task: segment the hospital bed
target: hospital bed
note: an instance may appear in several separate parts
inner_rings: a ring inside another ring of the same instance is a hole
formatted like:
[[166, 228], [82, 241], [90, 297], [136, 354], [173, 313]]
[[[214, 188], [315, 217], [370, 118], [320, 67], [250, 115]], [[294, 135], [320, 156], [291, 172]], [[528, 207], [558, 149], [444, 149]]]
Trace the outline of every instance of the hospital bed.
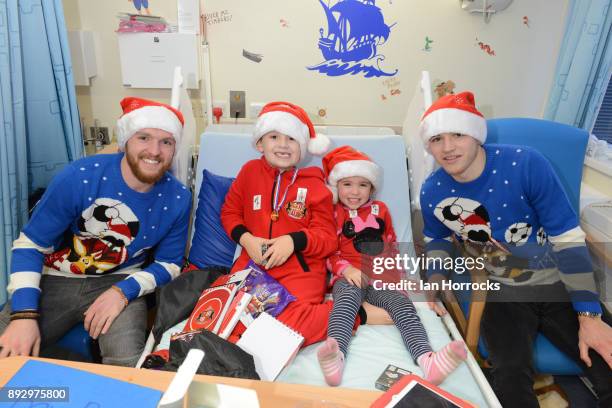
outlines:
[[[409, 256], [413, 254], [409, 185], [404, 140], [390, 129], [384, 128], [318, 127], [316, 131], [328, 134], [335, 146], [348, 144], [366, 153], [382, 167], [384, 180], [376, 198], [386, 202], [390, 210], [398, 240]], [[397, 329], [393, 326], [379, 326], [365, 325], [359, 327], [350, 345], [342, 387], [366, 389], [375, 389], [375, 381], [389, 363], [421, 375], [421, 371], [412, 359], [405, 347]], [[198, 197], [204, 169], [219, 176], [235, 177], [242, 165], [247, 161], [259, 157], [251, 143], [251, 125], [210, 125], [201, 136], [194, 197]], [[451, 374], [441, 386], [446, 390], [481, 407], [497, 407], [501, 406], [473, 357], [469, 354], [468, 361]], [[316, 343], [301, 350], [291, 364], [282, 371], [276, 381], [317, 385], [325, 385], [316, 357]], [[423, 298], [412, 298], [434, 349], [438, 349], [453, 339], [457, 339], [461, 336], [450, 317], [439, 318], [427, 306]], [[166, 331], [156, 349], [168, 348], [170, 334], [181, 331], [183, 322]], [[154, 349], [153, 339], [150, 335], [143, 357]], [[304, 165], [321, 165], [320, 158], [312, 157]]]

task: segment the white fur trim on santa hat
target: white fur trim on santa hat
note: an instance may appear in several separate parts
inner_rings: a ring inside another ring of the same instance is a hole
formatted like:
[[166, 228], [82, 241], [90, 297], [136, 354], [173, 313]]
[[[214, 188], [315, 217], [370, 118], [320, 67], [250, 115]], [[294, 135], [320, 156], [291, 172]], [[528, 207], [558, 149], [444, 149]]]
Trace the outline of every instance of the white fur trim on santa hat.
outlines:
[[351, 160], [337, 163], [332, 169], [327, 178], [328, 188], [332, 191], [333, 195], [334, 203], [337, 202], [337, 185], [339, 181], [345, 178], [359, 176], [369, 180], [372, 184], [375, 191], [379, 190], [380, 184], [380, 167], [374, 162], [367, 160]]
[[180, 142], [182, 130], [182, 124], [174, 112], [162, 106], [145, 106], [134, 110], [120, 117], [117, 122], [117, 140], [120, 151], [123, 151], [125, 146], [130, 137], [140, 130], [147, 128], [160, 129], [168, 132], [172, 134], [177, 144]]
[[300, 161], [304, 158], [307, 151], [307, 144], [310, 138], [308, 126], [293, 114], [282, 111], [272, 111], [264, 114], [259, 117], [255, 125], [252, 137], [252, 144], [254, 147], [261, 138], [266, 134], [273, 131], [278, 132], [293, 138], [300, 144]]
[[302, 122], [299, 118], [290, 113], [282, 111], [271, 111], [260, 116], [255, 124], [254, 130], [252, 136], [252, 144], [254, 148], [258, 141], [266, 134], [273, 131], [278, 132], [293, 138], [300, 144], [300, 162], [306, 157], [306, 153], [310, 153], [316, 155], [321, 155], [326, 153], [332, 143], [327, 136], [323, 134], [316, 134], [316, 138], [310, 138], [310, 134], [308, 126]]
[[443, 133], [458, 133], [471, 136], [484, 145], [487, 135], [487, 127], [486, 120], [482, 117], [473, 113], [464, 110], [451, 108], [436, 110], [428, 114], [422, 121], [419, 127], [419, 134], [425, 146], [428, 148], [430, 138]]

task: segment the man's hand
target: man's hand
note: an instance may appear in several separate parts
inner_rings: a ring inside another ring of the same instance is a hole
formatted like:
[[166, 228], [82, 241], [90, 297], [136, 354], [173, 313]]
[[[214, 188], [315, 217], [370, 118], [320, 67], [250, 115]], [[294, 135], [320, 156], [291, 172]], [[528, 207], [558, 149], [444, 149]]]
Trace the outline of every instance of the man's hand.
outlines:
[[41, 340], [38, 322], [34, 319], [21, 319], [10, 322], [0, 339], [0, 358], [19, 355], [28, 356], [38, 356], [40, 347]]
[[348, 282], [354, 286], [361, 288], [365, 288], [369, 283], [368, 277], [362, 273], [362, 271], [356, 268], [351, 265], [345, 268], [343, 272], [343, 276]]
[[271, 269], [277, 266], [284, 264], [294, 251], [294, 242], [290, 235], [284, 235], [264, 242], [269, 245], [268, 249], [262, 257], [268, 261], [263, 265], [267, 269]]
[[443, 316], [447, 313], [445, 308], [441, 307], [438, 303], [441, 283], [445, 278], [443, 274], [436, 273], [431, 276], [428, 281], [432, 287], [435, 287], [439, 289], [430, 290], [426, 291], [427, 303], [430, 309], [434, 311], [438, 316]]
[[109, 288], [98, 297], [90, 306], [85, 313], [84, 325], [85, 329], [93, 339], [97, 339], [100, 334], [106, 334], [115, 319], [123, 310], [126, 306], [125, 301], [119, 292], [111, 288]]
[[262, 253], [262, 245], [267, 244], [269, 241], [263, 238], [257, 237], [248, 232], [242, 235], [240, 239], [239, 243], [247, 253], [253, 262], [260, 265], [263, 264], [265, 259]]
[[600, 318], [594, 318], [586, 316], [578, 316], [580, 326], [578, 334], [580, 356], [587, 366], [591, 367], [592, 364], [588, 354], [589, 348], [593, 348], [596, 352], [600, 354], [612, 370], [612, 328]]

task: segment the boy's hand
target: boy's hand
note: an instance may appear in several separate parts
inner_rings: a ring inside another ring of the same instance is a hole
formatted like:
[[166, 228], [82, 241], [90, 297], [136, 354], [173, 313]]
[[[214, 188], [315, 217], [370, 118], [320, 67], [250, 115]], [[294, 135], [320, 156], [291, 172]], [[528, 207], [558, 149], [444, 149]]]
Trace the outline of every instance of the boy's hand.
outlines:
[[363, 274], [360, 270], [350, 265], [343, 271], [344, 278], [351, 284], [356, 287], [365, 288], [369, 283], [368, 277]]
[[274, 239], [265, 241], [265, 243], [269, 245], [268, 249], [262, 257], [268, 261], [263, 266], [268, 269], [284, 264], [294, 251], [294, 243], [292, 238], [288, 235], [284, 235]]
[[262, 245], [268, 243], [268, 240], [258, 237], [252, 235], [252, 234], [248, 232], [244, 233], [240, 239], [240, 244], [247, 253], [253, 262], [259, 265], [263, 264], [265, 258], [263, 257], [262, 250]]

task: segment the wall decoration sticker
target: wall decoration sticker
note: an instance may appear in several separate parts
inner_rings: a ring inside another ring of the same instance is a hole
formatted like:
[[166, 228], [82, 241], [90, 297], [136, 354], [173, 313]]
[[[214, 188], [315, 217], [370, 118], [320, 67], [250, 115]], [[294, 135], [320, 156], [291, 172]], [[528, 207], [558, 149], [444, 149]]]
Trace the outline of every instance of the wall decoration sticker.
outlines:
[[476, 38], [476, 42], [479, 47], [490, 56], [494, 56], [496, 55], [495, 52], [489, 44], [486, 44]]
[[246, 51], [248, 50], [243, 49], [242, 53], [243, 57], [244, 57], [254, 62], [259, 63], [262, 61], [263, 57], [263, 55], [261, 54], [257, 54], [252, 52]]
[[[382, 80], [382, 84], [388, 91], [388, 96], [395, 96], [401, 94], [400, 85], [400, 79], [397, 77], [390, 77]], [[386, 101], [388, 99], [386, 91], [382, 91], [384, 92], [380, 95], [382, 101]]]
[[323, 28], [319, 29], [320, 37], [318, 41], [318, 46], [325, 61], [317, 65], [306, 68], [331, 76], [335, 76], [363, 74], [365, 78], [385, 76], [393, 76], [398, 73], [398, 69], [392, 72], [385, 71], [379, 66], [386, 57], [379, 53], [379, 49], [388, 39], [391, 33], [391, 28], [396, 24], [386, 25], [381, 9], [375, 4], [375, 0], [318, 0], [325, 13], [327, 24], [327, 31]]
[[425, 45], [423, 49], [423, 51], [428, 51], [428, 52], [432, 50], [430, 44], [434, 42], [435, 41], [431, 40], [427, 35], [425, 38]]
[[282, 28], [289, 28], [289, 26], [287, 20], [283, 19], [280, 19], [280, 23]]
[[398, 77], [391, 77], [393, 78], [388, 78], [383, 80], [382, 83], [387, 89], [398, 88], [400, 84], [400, 81]]
[[138, 14], [142, 14], [143, 9], [144, 11], [147, 15], [151, 15], [151, 13], [149, 9], [149, 1], [147, 0], [127, 0], [132, 3], [138, 12]]
[[529, 28], [529, 20], [528, 16], [523, 16], [522, 20], [524, 25]]
[[448, 94], [454, 94], [454, 90], [456, 86], [454, 82], [451, 80], [447, 80], [449, 81], [442, 82], [437, 85], [434, 90], [436, 94], [438, 99]]

